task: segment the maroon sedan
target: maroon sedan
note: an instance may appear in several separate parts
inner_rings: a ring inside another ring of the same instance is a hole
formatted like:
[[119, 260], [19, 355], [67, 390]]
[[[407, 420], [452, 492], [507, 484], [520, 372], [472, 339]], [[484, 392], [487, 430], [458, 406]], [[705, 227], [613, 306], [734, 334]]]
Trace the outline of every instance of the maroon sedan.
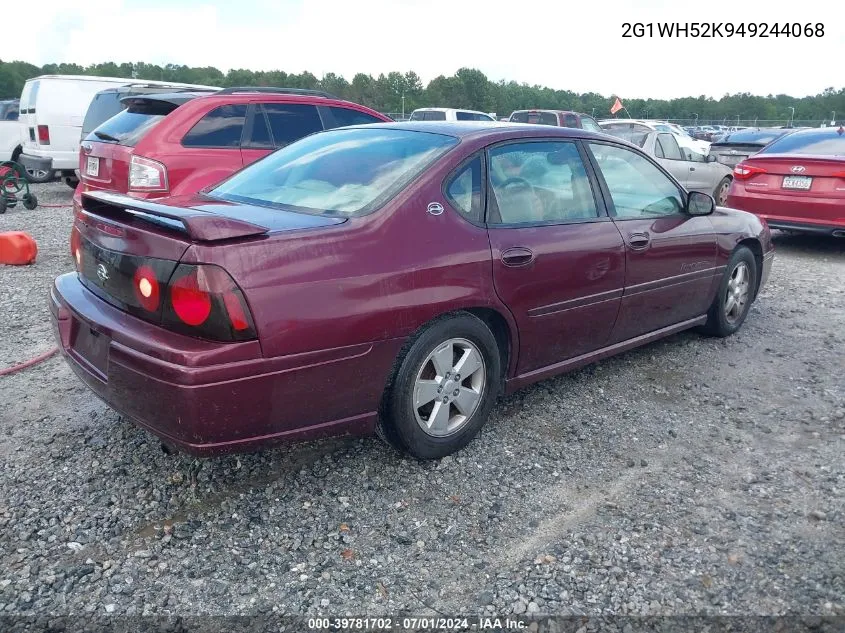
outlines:
[[845, 126], [799, 130], [775, 140], [760, 151], [735, 166], [734, 179], [727, 198], [727, 205], [751, 212], [766, 220], [770, 227], [798, 232], [822, 234], [845, 237]]
[[770, 269], [773, 251], [767, 226], [751, 214], [717, 208], [708, 194], [688, 193], [649, 156], [624, 141], [578, 129], [476, 122], [376, 124], [317, 133], [281, 149], [199, 196], [147, 201], [102, 192], [85, 194], [70, 237], [77, 270], [56, 278], [50, 301], [60, 347], [79, 378], [115, 409], [162, 438], [165, 444], [197, 454], [242, 450], [285, 439], [379, 432], [390, 442], [420, 458], [442, 457], [466, 445], [482, 426], [500, 394], [698, 325], [720, 337], [739, 329]]

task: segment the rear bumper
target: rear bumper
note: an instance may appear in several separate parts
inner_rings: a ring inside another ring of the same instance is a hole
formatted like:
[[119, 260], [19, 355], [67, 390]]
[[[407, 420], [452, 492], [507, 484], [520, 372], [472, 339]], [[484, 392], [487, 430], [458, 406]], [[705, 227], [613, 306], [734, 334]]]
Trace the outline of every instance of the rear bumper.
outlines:
[[[214, 343], [176, 334], [127, 315], [99, 299], [84, 287], [74, 272], [57, 277], [51, 290], [49, 302], [54, 332], [64, 358], [80, 379], [113, 409], [160, 437], [167, 445], [198, 456], [250, 450], [261, 446], [288, 440], [304, 440], [333, 435], [372, 433], [387, 374], [403, 341], [395, 340], [267, 359], [261, 356], [260, 342]], [[79, 351], [86, 348], [77, 342], [88, 327], [104, 345], [102, 355]]]
[[784, 229], [831, 235], [836, 231], [845, 230], [845, 205], [842, 200], [814, 197], [799, 197], [792, 195], [782, 195], [773, 192], [758, 194], [735, 182], [729, 193], [726, 206], [752, 213], [765, 220], [771, 229]]

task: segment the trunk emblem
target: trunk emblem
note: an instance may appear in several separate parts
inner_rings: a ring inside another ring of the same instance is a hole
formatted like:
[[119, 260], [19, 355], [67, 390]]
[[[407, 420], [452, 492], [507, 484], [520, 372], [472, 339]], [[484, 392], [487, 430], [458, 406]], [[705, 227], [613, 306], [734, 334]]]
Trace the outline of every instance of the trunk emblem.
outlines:
[[427, 208], [427, 211], [429, 214], [437, 216], [442, 214], [444, 210], [443, 206], [437, 202], [430, 202]]
[[93, 146], [90, 142], [85, 142], [81, 144], [81, 149], [82, 149], [84, 153], [89, 154], [93, 150]]
[[799, 173], [804, 172], [806, 168], [804, 166], [796, 165], [791, 168], [792, 173]]
[[106, 282], [109, 278], [109, 274], [107, 269], [104, 264], [100, 263], [97, 267], [97, 275], [101, 282]]

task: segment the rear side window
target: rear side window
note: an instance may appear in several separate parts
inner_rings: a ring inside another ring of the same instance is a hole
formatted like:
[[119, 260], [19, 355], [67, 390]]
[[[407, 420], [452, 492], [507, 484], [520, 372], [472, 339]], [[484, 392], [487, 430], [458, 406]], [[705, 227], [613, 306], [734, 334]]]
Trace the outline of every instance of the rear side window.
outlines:
[[82, 134], [85, 135], [115, 115], [122, 111], [124, 107], [119, 100], [122, 95], [116, 91], [110, 91], [96, 94], [94, 99], [89, 106], [84, 119], [82, 129]]
[[482, 214], [482, 191], [481, 168], [481, 158], [477, 156], [453, 174], [446, 188], [447, 197], [455, 208], [465, 217], [472, 221], [480, 221]]
[[578, 128], [579, 126], [578, 118], [574, 114], [568, 113], [563, 115], [564, 125], [566, 127], [574, 128]]
[[85, 139], [92, 141], [115, 143], [126, 146], [134, 146], [166, 116], [176, 108], [174, 104], [158, 101], [142, 101], [134, 104], [110, 118], [92, 131]]
[[188, 147], [207, 147], [228, 148], [239, 147], [246, 116], [247, 106], [243, 104], [235, 104], [221, 106], [210, 111], [198, 122], [193, 127], [185, 136], [182, 141], [182, 145]]
[[265, 114], [260, 107], [256, 107], [252, 117], [251, 126], [247, 132], [247, 138], [244, 145], [251, 148], [266, 149], [271, 149], [274, 147]]
[[480, 113], [466, 112], [462, 111], [458, 111], [456, 114], [456, 119], [460, 121], [490, 121], [493, 119], [486, 115]]
[[267, 116], [275, 147], [283, 147], [301, 138], [322, 130], [323, 128], [316, 106], [303, 104], [266, 103], [262, 105]]
[[556, 126], [558, 125], [557, 114], [550, 112], [527, 112], [516, 112], [512, 114], [511, 121], [516, 122]]
[[382, 120], [369, 114], [348, 108], [330, 106], [328, 109], [334, 121], [330, 127], [339, 127], [383, 122]]
[[446, 121], [446, 113], [442, 111], [414, 111], [410, 120], [415, 121]]
[[789, 134], [776, 140], [761, 150], [760, 154], [777, 153], [791, 153], [830, 156], [845, 156], [845, 131], [839, 131], [843, 128], [823, 128], [805, 133], [801, 132]]

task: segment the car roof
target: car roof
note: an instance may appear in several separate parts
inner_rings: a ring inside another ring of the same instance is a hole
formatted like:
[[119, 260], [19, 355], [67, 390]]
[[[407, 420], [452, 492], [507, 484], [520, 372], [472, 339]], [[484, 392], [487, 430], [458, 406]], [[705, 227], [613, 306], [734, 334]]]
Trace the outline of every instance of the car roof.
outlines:
[[342, 129], [358, 128], [363, 129], [371, 129], [375, 128], [404, 130], [433, 133], [451, 136], [461, 139], [468, 139], [486, 136], [503, 137], [511, 136], [516, 137], [539, 137], [584, 138], [607, 139], [608, 135], [588, 131], [583, 129], [534, 124], [516, 123], [497, 121], [458, 121], [454, 122], [440, 121], [406, 121], [389, 123], [374, 123], [356, 126], [350, 126]]
[[545, 112], [561, 114], [574, 114], [581, 115], [582, 113], [576, 111], [555, 109], [530, 108], [528, 109], [522, 109], [514, 110], [511, 114], [525, 112], [529, 113], [538, 112]]
[[467, 112], [472, 113], [483, 114], [489, 116], [489, 113], [484, 112], [470, 109], [462, 108], [453, 108], [431, 107], [423, 107], [415, 109], [413, 112], [422, 111], [454, 112]]

